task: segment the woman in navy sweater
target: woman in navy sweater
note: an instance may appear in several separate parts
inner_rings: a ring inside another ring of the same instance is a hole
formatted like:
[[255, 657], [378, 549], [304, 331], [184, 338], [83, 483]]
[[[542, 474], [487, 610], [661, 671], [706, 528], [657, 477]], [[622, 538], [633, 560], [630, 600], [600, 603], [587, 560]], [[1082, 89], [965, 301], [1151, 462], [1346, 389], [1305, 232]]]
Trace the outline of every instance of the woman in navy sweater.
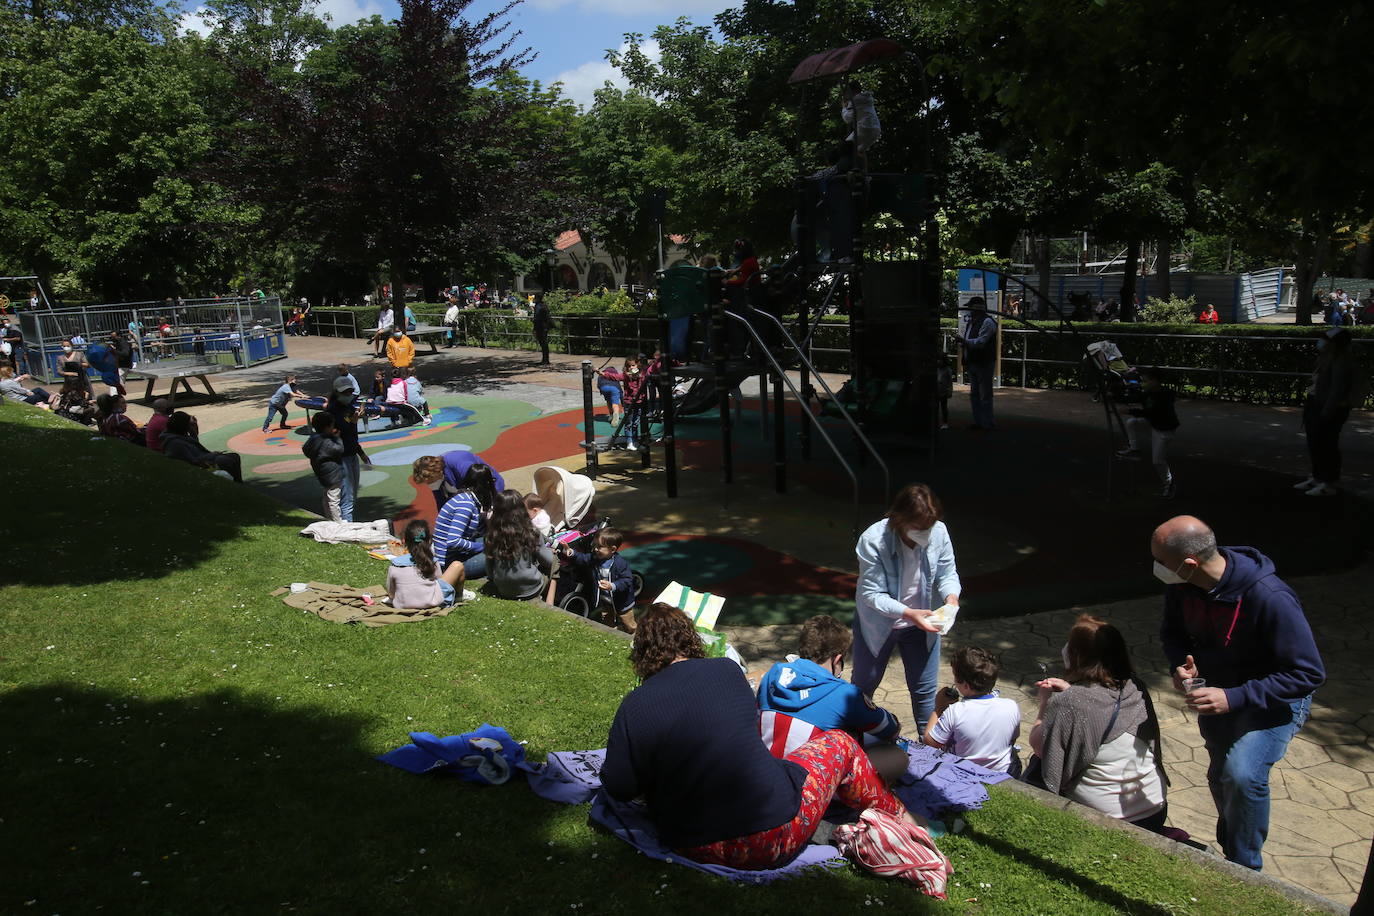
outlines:
[[624, 699], [612, 724], [601, 778], [604, 790], [622, 802], [642, 797], [664, 843], [692, 860], [743, 869], [766, 869], [789, 862], [813, 835], [832, 798], [860, 811], [874, 806], [910, 819], [902, 803], [887, 789], [853, 738], [841, 731], [826, 731], [781, 761], [771, 755], [759, 736], [756, 699], [738, 665], [728, 659], [707, 659], [691, 620], [676, 608], [658, 602], [640, 618], [630, 660], [642, 683]]

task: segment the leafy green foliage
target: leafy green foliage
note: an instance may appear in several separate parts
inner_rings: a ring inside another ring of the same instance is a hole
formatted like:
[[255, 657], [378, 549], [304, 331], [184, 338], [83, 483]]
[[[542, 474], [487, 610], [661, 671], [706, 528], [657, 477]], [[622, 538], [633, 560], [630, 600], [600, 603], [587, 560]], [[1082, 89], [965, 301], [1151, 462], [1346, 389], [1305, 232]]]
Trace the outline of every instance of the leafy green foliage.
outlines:
[[1169, 296], [1167, 297], [1152, 297], [1147, 300], [1142, 310], [1142, 320], [1146, 322], [1167, 324], [1176, 323], [1184, 323], [1192, 321], [1197, 313], [1196, 296], [1185, 297]]

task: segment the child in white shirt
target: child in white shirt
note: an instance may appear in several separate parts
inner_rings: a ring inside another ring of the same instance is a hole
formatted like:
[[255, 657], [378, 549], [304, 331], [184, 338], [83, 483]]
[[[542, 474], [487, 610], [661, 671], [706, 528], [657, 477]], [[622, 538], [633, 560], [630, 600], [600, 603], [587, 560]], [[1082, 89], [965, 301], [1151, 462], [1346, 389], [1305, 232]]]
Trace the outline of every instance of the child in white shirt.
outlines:
[[1013, 747], [1019, 734], [1020, 710], [1013, 700], [1001, 698], [994, 688], [1000, 667], [997, 657], [981, 647], [964, 646], [954, 654], [951, 667], [955, 686], [938, 691], [935, 709], [925, 731], [924, 742], [932, 747], [950, 752], [990, 769], [1018, 776], [1022, 767]]

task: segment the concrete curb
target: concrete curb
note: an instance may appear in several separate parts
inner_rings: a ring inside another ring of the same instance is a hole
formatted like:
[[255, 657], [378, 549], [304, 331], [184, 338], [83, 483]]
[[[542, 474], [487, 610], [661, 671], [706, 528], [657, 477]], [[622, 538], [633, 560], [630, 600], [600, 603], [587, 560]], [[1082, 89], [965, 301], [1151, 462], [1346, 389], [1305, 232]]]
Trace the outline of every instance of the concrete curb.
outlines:
[[1318, 911], [1345, 915], [1349, 910], [1332, 900], [1278, 878], [1240, 866], [1215, 854], [1205, 852], [1104, 814], [1079, 803], [1016, 780], [1010, 780], [997, 784], [1032, 799], [1047, 807], [1072, 814], [1098, 827], [1128, 832], [1142, 844], [1167, 854], [1181, 858], [1250, 886], [1274, 891], [1294, 902]]
[[575, 615], [541, 601], [531, 601], [525, 603], [546, 612], [558, 615], [563, 618], [577, 621], [595, 630], [621, 638], [628, 643], [632, 640], [631, 634], [579, 615]]

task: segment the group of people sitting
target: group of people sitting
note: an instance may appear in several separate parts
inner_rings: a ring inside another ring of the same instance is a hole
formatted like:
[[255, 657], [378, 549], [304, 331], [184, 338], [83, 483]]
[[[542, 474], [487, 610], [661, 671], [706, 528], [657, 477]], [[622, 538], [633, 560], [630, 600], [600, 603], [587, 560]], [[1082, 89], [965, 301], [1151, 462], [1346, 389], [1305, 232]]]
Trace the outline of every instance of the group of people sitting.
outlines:
[[192, 415], [183, 411], [174, 411], [169, 399], [161, 398], [154, 401], [153, 414], [145, 426], [139, 427], [127, 414], [127, 401], [122, 395], [105, 393], [95, 399], [95, 422], [101, 434], [198, 467], [208, 469], [236, 482], [242, 483], [241, 457], [235, 452], [212, 451], [200, 443], [198, 425]]
[[1362, 301], [1354, 295], [1347, 294], [1343, 289], [1337, 289], [1325, 294], [1319, 291], [1314, 294], [1313, 312], [1322, 314], [1328, 324], [1334, 327], [1347, 327], [1374, 324], [1374, 288], [1371, 288], [1367, 298]]

